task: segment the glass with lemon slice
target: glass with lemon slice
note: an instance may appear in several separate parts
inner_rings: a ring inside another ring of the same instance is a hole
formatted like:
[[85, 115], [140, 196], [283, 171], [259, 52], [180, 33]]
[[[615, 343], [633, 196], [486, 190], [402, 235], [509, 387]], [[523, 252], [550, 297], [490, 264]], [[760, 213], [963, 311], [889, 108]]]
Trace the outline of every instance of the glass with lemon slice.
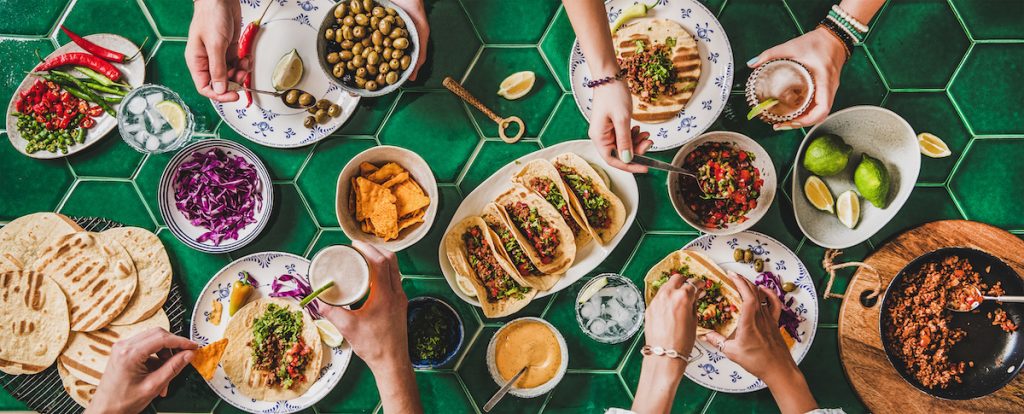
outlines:
[[177, 93], [161, 85], [145, 84], [135, 88], [124, 97], [117, 113], [118, 129], [123, 140], [131, 147], [142, 153], [162, 153], [179, 149], [192, 137], [194, 126], [194, 118], [188, 107]]
[[757, 67], [751, 74], [746, 83], [745, 96], [748, 105], [752, 108], [747, 116], [748, 120], [758, 116], [765, 122], [773, 124], [791, 121], [806, 112], [810, 106], [814, 92], [814, 81], [809, 71], [801, 64], [795, 61], [787, 59], [776, 59], [764, 63]]

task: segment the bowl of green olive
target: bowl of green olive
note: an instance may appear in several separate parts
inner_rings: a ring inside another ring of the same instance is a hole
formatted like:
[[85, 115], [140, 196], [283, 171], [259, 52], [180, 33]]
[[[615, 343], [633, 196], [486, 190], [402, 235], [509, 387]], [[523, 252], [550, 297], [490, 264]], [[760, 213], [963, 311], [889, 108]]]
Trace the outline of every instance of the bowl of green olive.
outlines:
[[385, 95], [395, 90], [408, 79], [418, 60], [418, 39], [416, 29], [408, 14], [388, 0], [349, 0], [339, 2], [326, 16], [320, 27], [317, 45], [320, 65], [332, 81], [338, 84], [342, 89], [359, 96], [370, 97]]

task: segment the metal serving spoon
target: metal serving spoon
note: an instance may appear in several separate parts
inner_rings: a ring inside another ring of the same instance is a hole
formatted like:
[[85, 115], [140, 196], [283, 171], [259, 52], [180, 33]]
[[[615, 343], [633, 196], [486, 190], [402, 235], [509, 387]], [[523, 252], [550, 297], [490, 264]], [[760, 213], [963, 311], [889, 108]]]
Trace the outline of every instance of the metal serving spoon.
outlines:
[[[692, 171], [655, 159], [640, 155], [633, 155], [632, 163], [645, 166], [656, 169], [687, 176], [693, 178], [696, 182], [700, 190], [704, 193], [704, 197], [710, 199], [722, 199], [727, 198], [714, 195], [718, 192], [714, 189], [705, 188], [698, 176]], [[612, 155], [617, 157], [617, 154]]]
[[947, 304], [948, 309], [955, 312], [969, 312], [978, 308], [984, 300], [1003, 302], [1006, 303], [1024, 303], [1024, 296], [984, 296], [977, 286], [970, 286], [972, 297], [976, 299], [971, 303], [971, 307], [965, 310], [953, 307], [952, 304]]
[[309, 94], [301, 89], [293, 88], [278, 92], [276, 91], [268, 91], [250, 88], [245, 87], [235, 82], [229, 82], [229, 90], [232, 91], [242, 90], [276, 97], [281, 99], [282, 103], [288, 107], [295, 109], [306, 109], [316, 105], [316, 100], [315, 98], [312, 104], [305, 106], [300, 105], [297, 101], [293, 104], [289, 104], [284, 96], [292, 91], [296, 91], [300, 94]]
[[483, 408], [484, 412], [489, 412], [508, 392], [517, 381], [526, 371], [529, 367], [529, 364], [520, 369], [518, 373], [514, 376], [494, 394], [491, 399], [487, 401]]

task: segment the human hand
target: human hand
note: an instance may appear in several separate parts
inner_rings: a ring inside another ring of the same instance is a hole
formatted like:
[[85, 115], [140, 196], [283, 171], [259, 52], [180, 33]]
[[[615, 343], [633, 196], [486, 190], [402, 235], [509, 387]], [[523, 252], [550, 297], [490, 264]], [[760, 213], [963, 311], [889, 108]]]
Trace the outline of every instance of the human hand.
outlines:
[[[653, 298], [645, 314], [645, 328], [644, 333], [646, 345], [662, 347], [668, 349], [672, 349], [684, 356], [689, 356], [693, 348], [696, 334], [696, 300], [703, 291], [698, 292], [698, 289], [681, 275], [672, 275]], [[685, 369], [685, 361], [673, 358], [658, 357], [657, 359], [671, 363], [680, 377]]]
[[185, 60], [197, 90], [203, 96], [222, 102], [236, 101], [240, 98], [237, 92], [229, 91], [227, 83], [229, 79], [239, 82], [247, 73], [249, 64], [248, 59], [240, 62], [237, 56], [238, 41], [241, 29], [241, 12], [240, 3], [236, 1], [212, 0], [196, 0], [185, 51]]
[[[115, 343], [96, 392], [85, 413], [139, 413], [157, 396], [166, 396], [168, 384], [187, 365], [192, 361], [194, 354], [191, 350], [198, 348], [197, 344], [159, 328], [151, 328], [132, 337]], [[172, 355], [171, 350], [184, 350]], [[151, 357], [155, 353], [157, 358]]]
[[840, 73], [847, 59], [845, 47], [840, 40], [823, 28], [818, 28], [765, 51], [747, 63], [749, 67], [754, 68], [770, 60], [783, 58], [796, 61], [804, 65], [813, 77], [815, 89], [811, 105], [806, 113], [789, 122], [773, 125], [774, 130], [787, 130], [816, 124], [824, 120], [830, 112], [839, 83]]
[[632, 97], [624, 80], [615, 80], [594, 88], [593, 107], [590, 119], [589, 135], [599, 153], [610, 166], [632, 173], [647, 173], [647, 167], [622, 161], [631, 159], [633, 154], [642, 155], [649, 149], [653, 142], [647, 139], [650, 133], [641, 133], [638, 127], [630, 128], [632, 104]]
[[423, 0], [393, 0], [393, 3], [408, 13], [416, 29], [418, 38], [417, 62], [410, 75], [409, 80], [416, 80], [418, 71], [425, 62], [430, 29], [423, 3]]

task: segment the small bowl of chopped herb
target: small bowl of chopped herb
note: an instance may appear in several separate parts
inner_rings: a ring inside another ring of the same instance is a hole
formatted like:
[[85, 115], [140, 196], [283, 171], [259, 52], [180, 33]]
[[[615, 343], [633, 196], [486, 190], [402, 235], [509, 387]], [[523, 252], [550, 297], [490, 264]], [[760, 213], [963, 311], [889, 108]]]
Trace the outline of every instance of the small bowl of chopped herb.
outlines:
[[464, 328], [462, 320], [458, 314], [449, 304], [438, 298], [429, 296], [415, 297], [409, 301], [407, 322], [408, 326], [408, 345], [411, 363], [416, 368], [439, 368], [451, 362], [461, 349], [464, 338]]

